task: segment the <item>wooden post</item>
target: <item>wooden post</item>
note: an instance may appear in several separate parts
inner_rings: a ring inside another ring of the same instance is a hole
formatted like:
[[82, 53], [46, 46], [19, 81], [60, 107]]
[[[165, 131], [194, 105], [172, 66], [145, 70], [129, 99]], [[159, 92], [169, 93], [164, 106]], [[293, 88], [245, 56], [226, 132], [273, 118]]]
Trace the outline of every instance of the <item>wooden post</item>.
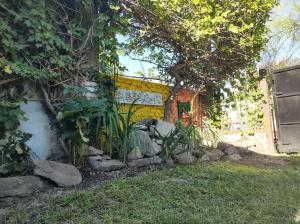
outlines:
[[263, 111], [264, 119], [263, 117], [264, 133], [266, 134], [267, 138], [267, 152], [265, 153], [269, 153], [273, 154], [276, 152], [274, 142], [274, 129], [272, 120], [273, 120], [271, 109], [271, 108], [268, 85], [266, 78], [266, 70], [264, 69], [260, 69], [262, 70], [259, 70], [260, 81], [259, 85], [262, 92], [266, 101], [266, 102], [263, 107]]

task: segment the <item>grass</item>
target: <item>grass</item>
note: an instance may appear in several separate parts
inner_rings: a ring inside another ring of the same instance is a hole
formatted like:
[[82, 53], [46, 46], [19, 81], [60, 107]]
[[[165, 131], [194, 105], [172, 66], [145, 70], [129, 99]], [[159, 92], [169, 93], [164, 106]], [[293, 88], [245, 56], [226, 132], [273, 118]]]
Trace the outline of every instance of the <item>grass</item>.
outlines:
[[198, 164], [191, 166], [180, 166], [175, 168], [152, 172], [146, 175], [125, 179], [120, 179], [81, 191], [66, 192], [50, 196], [49, 201], [38, 200], [12, 208], [0, 210], [0, 223], [128, 223], [132, 224], [137, 223], [241, 223], [295, 223], [300, 222], [300, 181], [299, 166], [260, 168], [221, 162], [212, 165], [204, 164]]

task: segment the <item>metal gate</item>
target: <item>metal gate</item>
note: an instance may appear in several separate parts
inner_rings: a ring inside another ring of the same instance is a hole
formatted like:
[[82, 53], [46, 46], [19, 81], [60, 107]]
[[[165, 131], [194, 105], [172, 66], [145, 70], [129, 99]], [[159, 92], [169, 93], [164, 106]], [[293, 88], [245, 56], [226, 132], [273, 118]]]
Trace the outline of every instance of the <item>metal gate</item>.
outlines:
[[275, 116], [277, 129], [276, 133], [277, 143], [277, 147], [278, 151], [283, 152], [300, 152], [300, 66], [295, 66], [284, 69], [278, 70], [273, 73], [273, 93], [275, 112]]

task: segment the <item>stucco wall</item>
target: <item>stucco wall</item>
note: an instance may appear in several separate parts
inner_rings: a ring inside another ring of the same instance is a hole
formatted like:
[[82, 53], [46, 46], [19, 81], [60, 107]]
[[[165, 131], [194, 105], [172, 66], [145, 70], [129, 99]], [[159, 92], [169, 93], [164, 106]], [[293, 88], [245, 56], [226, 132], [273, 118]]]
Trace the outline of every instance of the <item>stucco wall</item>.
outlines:
[[[164, 107], [165, 103], [167, 99], [170, 94], [171, 88], [168, 86], [162, 84], [149, 82], [132, 78], [124, 77], [120, 76], [116, 78], [116, 87], [120, 89], [134, 90], [150, 92], [156, 93], [160, 93], [162, 95], [163, 105], [164, 106], [143, 105], [137, 105], [133, 107], [137, 107], [141, 108], [135, 113], [134, 120], [137, 121], [141, 120], [145, 118], [152, 118], [163, 119], [164, 117]], [[126, 112], [129, 108], [130, 104], [123, 104], [121, 108]]]

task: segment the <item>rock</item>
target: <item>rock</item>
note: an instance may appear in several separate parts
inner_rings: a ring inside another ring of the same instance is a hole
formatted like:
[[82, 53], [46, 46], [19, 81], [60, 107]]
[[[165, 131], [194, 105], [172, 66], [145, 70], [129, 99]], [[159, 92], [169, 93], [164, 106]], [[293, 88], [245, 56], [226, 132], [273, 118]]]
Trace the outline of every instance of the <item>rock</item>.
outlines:
[[140, 147], [135, 147], [135, 148], [131, 150], [127, 156], [127, 158], [129, 161], [143, 158], [143, 156], [139, 148]]
[[205, 152], [205, 153], [201, 158], [202, 161], [213, 161], [220, 160], [224, 154], [223, 152], [217, 149], [212, 150], [206, 151]]
[[200, 150], [192, 150], [192, 155], [196, 157], [196, 158], [200, 158], [203, 154], [204, 153]]
[[130, 161], [129, 163], [128, 161], [128, 166], [131, 167], [142, 167], [151, 165], [160, 164], [162, 163], [162, 159], [158, 156], [153, 156], [155, 157], [147, 158], [139, 159]]
[[[166, 137], [170, 135], [172, 131], [174, 131], [176, 127], [175, 126], [175, 125], [171, 123], [166, 121], [158, 120], [156, 124], [156, 128], [155, 126], [157, 132], [155, 133], [158, 137], [163, 136], [161, 137]], [[156, 133], [158, 132], [159, 134]]]
[[136, 123], [136, 125], [141, 125], [149, 127], [152, 125], [155, 125], [157, 122], [157, 120], [152, 118], [146, 118]]
[[57, 184], [57, 185], [62, 187], [67, 186], [72, 186], [81, 183], [82, 179], [81, 173], [79, 171], [76, 167], [70, 164], [65, 164], [53, 161], [43, 160], [35, 160], [33, 161], [34, 171], [34, 175], [43, 177], [48, 179], [52, 181]]
[[224, 142], [218, 142], [217, 147], [217, 149], [223, 151], [228, 148], [231, 147], [232, 147], [232, 145]]
[[149, 128], [147, 126], [143, 125], [135, 125], [136, 128], [143, 131], [147, 131]]
[[210, 157], [206, 154], [205, 154], [201, 157], [201, 161], [206, 162], [210, 161]]
[[175, 148], [173, 152], [171, 153], [174, 155], [181, 154], [187, 151], [188, 151], [188, 146], [187, 145], [179, 144], [175, 147]]
[[105, 153], [103, 151], [96, 148], [92, 146], [89, 146], [88, 149], [88, 154], [86, 155], [91, 156], [103, 155]]
[[151, 125], [149, 128], [149, 135], [151, 136], [155, 136], [155, 130], [156, 126], [155, 125]]
[[91, 156], [93, 157], [89, 157], [88, 160], [89, 165], [93, 168], [97, 165], [94, 164], [99, 162], [97, 161], [102, 161], [103, 160], [102, 156]]
[[111, 160], [111, 157], [108, 155], [103, 155], [102, 158], [102, 160]]
[[243, 158], [238, 154], [230, 154], [232, 155], [228, 155], [223, 158], [233, 161], [237, 161]]
[[162, 149], [160, 145], [156, 142], [152, 141], [152, 147], [153, 145], [155, 155], [161, 152]]
[[130, 137], [129, 142], [130, 148], [134, 149], [132, 148], [138, 147], [143, 156], [150, 157], [154, 156], [155, 155], [160, 152], [158, 147], [156, 147], [155, 143], [154, 145], [147, 133], [143, 131], [139, 131], [134, 134], [133, 136], [133, 133]]
[[41, 179], [41, 178], [34, 176], [15, 176], [17, 177], [0, 178], [0, 198], [3, 197], [17, 196], [20, 197], [29, 196], [36, 192], [39, 192], [44, 190], [47, 186]]
[[126, 166], [125, 165], [125, 164], [118, 160], [113, 159], [111, 160], [99, 160], [95, 159], [93, 160], [94, 157], [91, 157], [90, 164], [93, 169], [99, 171], [112, 171], [121, 169]]
[[172, 158], [167, 158], [165, 161], [168, 166], [174, 166], [174, 162]]
[[177, 163], [182, 164], [191, 164], [196, 162], [196, 158], [189, 152], [185, 152], [180, 154], [174, 155], [174, 157]]
[[156, 139], [156, 143], [160, 145], [164, 144], [163, 143], [163, 140], [161, 139]]
[[226, 148], [224, 151], [225, 154], [228, 155], [239, 154], [239, 151], [235, 148], [231, 146], [231, 147]]

